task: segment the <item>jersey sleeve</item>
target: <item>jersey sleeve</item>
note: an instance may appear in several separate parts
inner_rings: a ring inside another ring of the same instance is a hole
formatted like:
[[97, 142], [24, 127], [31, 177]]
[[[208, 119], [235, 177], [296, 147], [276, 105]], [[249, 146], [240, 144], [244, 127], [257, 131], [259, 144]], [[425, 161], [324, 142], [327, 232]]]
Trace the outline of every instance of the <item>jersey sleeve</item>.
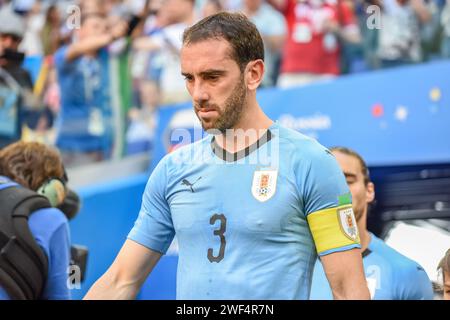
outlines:
[[132, 240], [152, 250], [165, 254], [167, 251], [174, 237], [175, 233], [168, 203], [166, 199], [166, 193], [167, 179], [166, 166], [164, 158], [157, 166], [152, 173], [147, 184], [143, 195], [141, 208], [137, 219], [134, 226], [128, 235], [128, 239]]
[[325, 148], [317, 144], [318, 147], [312, 149], [309, 153], [311, 157], [302, 174], [298, 175], [302, 180], [302, 184], [298, 186], [303, 190], [303, 205], [309, 227], [315, 243], [318, 255], [321, 256], [335, 252], [349, 250], [355, 248], [360, 248], [360, 241], [355, 218], [353, 212], [350, 193], [343, 174], [337, 162], [332, 154]]

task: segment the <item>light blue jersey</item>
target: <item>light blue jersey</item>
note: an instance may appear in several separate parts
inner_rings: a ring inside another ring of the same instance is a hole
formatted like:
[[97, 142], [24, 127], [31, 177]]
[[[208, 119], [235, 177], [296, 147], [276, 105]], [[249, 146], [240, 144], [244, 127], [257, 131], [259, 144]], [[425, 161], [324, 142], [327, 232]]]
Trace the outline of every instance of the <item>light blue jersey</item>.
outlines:
[[275, 123], [257, 143], [236, 154], [231, 154], [220, 148], [211, 135], [193, 144], [181, 148], [164, 157], [152, 173], [145, 190], [139, 216], [128, 238], [158, 252], [165, 253], [176, 234], [179, 247], [179, 259], [177, 277], [177, 299], [308, 299], [313, 267], [317, 256], [360, 247], [347, 185], [344, 177], [333, 155], [316, 141]]
[[[399, 253], [387, 245], [380, 239], [371, 234], [371, 240], [367, 248], [363, 253], [363, 261], [367, 282], [372, 299], [377, 300], [433, 300], [433, 291], [431, 283], [425, 271], [420, 265]], [[324, 300], [332, 299], [332, 293], [324, 272], [322, 265], [319, 260], [315, 264], [311, 294], [311, 299]]]

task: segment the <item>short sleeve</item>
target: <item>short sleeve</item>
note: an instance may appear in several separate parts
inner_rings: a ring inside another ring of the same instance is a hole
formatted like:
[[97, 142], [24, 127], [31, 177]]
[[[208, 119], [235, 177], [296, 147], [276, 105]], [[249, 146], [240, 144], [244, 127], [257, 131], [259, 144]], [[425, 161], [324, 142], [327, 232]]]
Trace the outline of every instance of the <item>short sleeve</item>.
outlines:
[[308, 149], [310, 158], [304, 166], [303, 173], [299, 175], [301, 179], [299, 186], [303, 192], [303, 204], [308, 223], [316, 246], [317, 252], [320, 256], [339, 251], [349, 250], [355, 248], [360, 248], [360, 241], [355, 218], [353, 212], [350, 193], [344, 176], [337, 162], [331, 152], [317, 143], [313, 148]]
[[143, 195], [141, 208], [137, 219], [133, 228], [129, 234], [128, 239], [132, 240], [152, 250], [165, 254], [167, 251], [174, 237], [175, 233], [168, 203], [166, 199], [166, 195], [167, 177], [165, 160], [163, 159], [157, 166], [152, 173], [147, 184]]

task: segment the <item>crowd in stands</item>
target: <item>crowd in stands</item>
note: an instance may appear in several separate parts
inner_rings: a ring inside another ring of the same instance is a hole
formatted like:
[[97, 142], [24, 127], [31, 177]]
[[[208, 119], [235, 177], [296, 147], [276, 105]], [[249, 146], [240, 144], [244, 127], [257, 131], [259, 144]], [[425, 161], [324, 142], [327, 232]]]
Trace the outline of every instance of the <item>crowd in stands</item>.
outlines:
[[[104, 0], [75, 0], [67, 1], [24, 0], [20, 1], [0, 1], [0, 95], [3, 103], [9, 103], [0, 113], [0, 147], [18, 139], [43, 141], [55, 145], [61, 150], [65, 163], [70, 167], [150, 150], [157, 121], [157, 107], [190, 100], [180, 73], [179, 53], [181, 46], [181, 35], [186, 27], [207, 16], [224, 10], [242, 12], [253, 21], [261, 33], [265, 46], [266, 72], [263, 87], [277, 86], [283, 88], [302, 85], [347, 74], [412, 64], [438, 59], [450, 58], [450, 0]], [[39, 72], [32, 80], [24, 62], [40, 56]]]

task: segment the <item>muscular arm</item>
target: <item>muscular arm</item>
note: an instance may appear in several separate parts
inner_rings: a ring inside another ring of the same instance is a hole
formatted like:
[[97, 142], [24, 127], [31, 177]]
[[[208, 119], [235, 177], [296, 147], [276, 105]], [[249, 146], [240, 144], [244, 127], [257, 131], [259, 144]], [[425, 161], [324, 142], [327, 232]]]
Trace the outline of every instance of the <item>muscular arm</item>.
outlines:
[[367, 285], [364, 273], [360, 249], [354, 249], [332, 253], [321, 257], [321, 261], [327, 278], [333, 293], [334, 299], [349, 299], [353, 300], [366, 299], [370, 299], [370, 294]]
[[161, 257], [161, 253], [149, 249], [131, 240], [127, 240], [113, 263], [104, 275], [95, 282], [83, 299], [88, 300], [119, 300], [135, 299], [142, 285], [150, 273]]

